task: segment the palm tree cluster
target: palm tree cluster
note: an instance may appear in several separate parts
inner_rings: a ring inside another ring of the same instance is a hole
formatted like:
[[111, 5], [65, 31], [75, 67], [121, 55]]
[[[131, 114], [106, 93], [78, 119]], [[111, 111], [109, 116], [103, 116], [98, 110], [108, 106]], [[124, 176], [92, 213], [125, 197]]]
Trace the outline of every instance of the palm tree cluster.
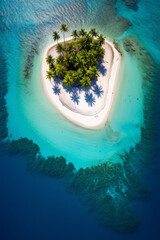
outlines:
[[[59, 55], [55, 60], [50, 54], [46, 59], [46, 60], [49, 65], [49, 70], [47, 73], [47, 77], [50, 79], [55, 76], [63, 79], [63, 85], [68, 87], [75, 86], [82, 86], [88, 88], [92, 84], [92, 80], [99, 76], [98, 66], [100, 58], [101, 60], [104, 56], [105, 52], [102, 46], [104, 43], [105, 39], [103, 35], [97, 33], [96, 29], [91, 29], [88, 33], [83, 27], [80, 31], [74, 30], [72, 33], [73, 41], [65, 43], [65, 33], [64, 36], [64, 44], [58, 43], [59, 38], [59, 34], [56, 32], [53, 33], [54, 40], [57, 40], [56, 50]], [[68, 31], [68, 27], [63, 23], [59, 29], [64, 32]]]

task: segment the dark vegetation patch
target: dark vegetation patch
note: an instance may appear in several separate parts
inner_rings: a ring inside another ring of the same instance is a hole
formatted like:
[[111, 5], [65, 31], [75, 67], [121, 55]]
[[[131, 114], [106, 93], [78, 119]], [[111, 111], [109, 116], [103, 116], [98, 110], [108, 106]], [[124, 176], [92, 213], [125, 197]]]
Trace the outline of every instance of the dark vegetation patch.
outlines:
[[118, 40], [114, 40], [113, 42], [114, 46], [120, 54], [122, 57], [123, 53], [121, 47]]
[[73, 175], [74, 170], [75, 170], [73, 165], [72, 163], [66, 164], [66, 160], [62, 157], [56, 157], [56, 158], [53, 156], [49, 157], [46, 159], [40, 155], [40, 150], [37, 144], [33, 143], [33, 141], [26, 138], [22, 138], [20, 139], [11, 141], [9, 145], [8, 146], [8, 150], [9, 154], [14, 155], [19, 155], [19, 154], [27, 156], [28, 160], [28, 165], [29, 169], [33, 172], [39, 173], [43, 175], [48, 175], [48, 176], [57, 178], [58, 177], [63, 177]]
[[25, 64], [24, 73], [24, 79], [27, 79], [31, 77], [33, 65], [35, 54], [36, 56], [39, 52], [39, 44], [37, 39], [31, 46], [29, 52], [28, 50], [28, 55], [27, 55]]
[[127, 38], [123, 40], [123, 45], [125, 50], [131, 54], [131, 55], [136, 57], [139, 61], [139, 68], [141, 69], [141, 73], [143, 78], [143, 84], [144, 102], [144, 106], [145, 106], [143, 110], [144, 112], [144, 126], [141, 130], [141, 136], [142, 138], [141, 143], [136, 146], [136, 150], [138, 150], [132, 153], [132, 159], [130, 162], [134, 168], [134, 164], [139, 164], [136, 161], [137, 156], [140, 160], [141, 165], [143, 166], [142, 169], [146, 163], [151, 162], [155, 159], [155, 155], [157, 151], [158, 147], [157, 142], [158, 142], [158, 138], [156, 128], [156, 121], [157, 121], [155, 113], [156, 113], [156, 93], [155, 95], [156, 90], [155, 86], [157, 85], [157, 76], [159, 76], [159, 71], [158, 73], [159, 66], [156, 66], [156, 64], [153, 60], [151, 56], [141, 45], [137, 39], [133, 36], [128, 36]]
[[89, 207], [90, 211], [96, 212], [99, 222], [105, 226], [109, 226], [111, 229], [122, 232], [128, 232], [133, 231], [137, 227], [138, 221], [129, 205], [130, 200], [145, 198], [147, 192], [140, 179], [129, 163], [132, 152], [124, 156], [120, 156], [121, 160], [123, 157], [123, 165], [119, 164], [105, 163], [101, 165], [76, 171], [72, 163], [66, 164], [66, 160], [62, 157], [57, 158], [53, 157], [43, 158], [39, 153], [39, 147], [31, 141], [26, 138], [22, 138], [11, 142], [8, 149], [10, 154], [22, 154], [28, 156], [28, 168], [31, 172], [55, 178], [63, 178], [65, 180], [65, 185], [69, 186], [67, 188], [70, 193], [75, 193], [81, 196], [83, 202]]
[[149, 53], [141, 46], [139, 42], [134, 36], [130, 35], [130, 36], [123, 40], [123, 44], [125, 51], [126, 51], [132, 55], [137, 57], [141, 64], [141, 68], [144, 70], [143, 73], [143, 79], [144, 79], [143, 83], [146, 85], [148, 80], [148, 82], [150, 82], [154, 81], [151, 79], [154, 78], [156, 73], [155, 70], [155, 64]]
[[[144, 83], [147, 75], [147, 89], [144, 90], [145, 96], [146, 107], [144, 110], [145, 128], [141, 129], [142, 140], [135, 148], [130, 150], [131, 151], [119, 157], [123, 164], [113, 164], [110, 162], [94, 167], [90, 168], [75, 170], [72, 164], [70, 166], [67, 175], [65, 170], [68, 165], [61, 160], [60, 166], [62, 173], [58, 172], [47, 163], [43, 163], [42, 158], [40, 158], [41, 165], [36, 164], [39, 160], [33, 161], [33, 165], [29, 165], [42, 174], [44, 173], [53, 177], [61, 176], [68, 179], [68, 190], [81, 196], [84, 203], [88, 206], [90, 210], [97, 213], [97, 217], [101, 224], [117, 231], [126, 232], [134, 231], [138, 225], [138, 220], [131, 208], [131, 202], [138, 199], [144, 199], [148, 194], [143, 182], [144, 177], [148, 163], [151, 163], [152, 159], [154, 159], [156, 151], [156, 138], [155, 127], [153, 119], [153, 114], [155, 110], [153, 107], [154, 104], [153, 99], [153, 84], [152, 84], [154, 73], [154, 66], [150, 56], [140, 45], [137, 41], [132, 39], [132, 46], [136, 47], [135, 51], [131, 50], [131, 54], [135, 54], [140, 61], [142, 69], [144, 70]], [[57, 161], [55, 159], [49, 158], [48, 161]], [[143, 87], [146, 87], [145, 83]]]
[[103, 0], [102, 3], [110, 6], [116, 5], [117, 1], [118, 0]]
[[6, 138], [8, 134], [8, 132], [6, 124], [8, 115], [6, 107], [6, 102], [5, 98], [4, 98], [7, 93], [7, 64], [5, 59], [2, 53], [0, 55], [0, 87], [0, 141]]
[[[87, 204], [89, 209], [97, 213], [97, 217], [101, 224], [117, 231], [124, 232], [134, 231], [138, 225], [138, 221], [131, 207], [131, 201], [144, 198], [147, 196], [147, 191], [143, 184], [142, 177], [143, 173], [146, 171], [147, 165], [153, 161], [157, 148], [157, 134], [155, 128], [154, 116], [155, 110], [153, 82], [155, 74], [154, 70], [155, 68], [152, 60], [148, 52], [145, 51], [140, 45], [137, 40], [131, 37], [124, 41], [124, 46], [125, 50], [139, 59], [144, 73], [143, 77], [144, 81], [143, 83], [145, 98], [145, 107], [144, 111], [145, 127], [141, 129], [141, 133], [142, 141], [134, 147], [130, 152], [118, 157], [122, 160], [123, 164], [113, 164], [110, 162], [95, 167], [83, 169], [76, 171], [72, 163], [66, 164], [66, 160], [62, 157], [58, 158], [52, 156], [46, 159], [41, 156], [39, 152], [39, 147], [30, 140], [24, 138], [10, 142], [8, 145], [8, 150], [10, 154], [22, 154], [27, 156], [28, 160], [28, 168], [31, 172], [49, 176], [55, 178], [62, 178], [67, 180], [68, 187], [68, 191], [75, 193], [81, 196], [84, 203]], [[0, 102], [0, 140], [4, 139], [8, 135], [6, 124], [7, 117], [6, 104], [4, 97], [7, 92], [6, 76], [7, 72], [5, 60], [1, 55], [0, 67], [1, 71]]]
[[117, 16], [117, 11], [116, 7], [112, 5], [106, 6], [104, 5], [106, 4], [102, 4], [97, 10], [97, 12], [95, 16], [91, 21], [90, 24], [91, 26], [95, 26], [98, 30], [100, 28], [102, 32], [107, 33], [107, 36], [114, 38], [118, 37], [118, 36], [122, 35], [122, 33], [128, 29], [132, 24], [129, 20], [121, 16]]
[[136, 11], [138, 10], [138, 4], [139, 0], [121, 0], [125, 2], [125, 4], [128, 8], [133, 10]]
[[[149, 54], [138, 44], [135, 45], [134, 40], [128, 39], [125, 49], [129, 52], [137, 57], [141, 60], [142, 66], [141, 66], [144, 71], [144, 77], [143, 75], [145, 91], [145, 107], [144, 112], [145, 126], [141, 132], [142, 139], [140, 143], [128, 153], [120, 157], [123, 161], [123, 166], [120, 164], [115, 164], [105, 163], [100, 166], [75, 171], [74, 166], [70, 163], [68, 165], [63, 157], [59, 158], [51, 157], [45, 159], [39, 155], [39, 147], [31, 141], [26, 138], [10, 142], [8, 146], [8, 151], [12, 154], [23, 154], [28, 156], [28, 167], [30, 171], [55, 178], [62, 177], [67, 179], [68, 187], [69, 191], [83, 196], [83, 200], [92, 211], [96, 211], [99, 221], [106, 226], [116, 230], [125, 232], [133, 230], [137, 227], [138, 222], [131, 208], [129, 207], [131, 200], [145, 198], [147, 194], [147, 192], [142, 182], [141, 177], [150, 163], [154, 160], [157, 146], [157, 133], [155, 129], [155, 123], [153, 117], [155, 113], [155, 96], [153, 92], [154, 78], [154, 69], [153, 62]], [[7, 117], [6, 102], [4, 98], [7, 92], [7, 69], [4, 57], [0, 53], [0, 68], [1, 72], [0, 79], [1, 83], [0, 88], [0, 141], [6, 138], [8, 134], [6, 123]], [[117, 22], [116, 30], [114, 33], [115, 36], [123, 32], [124, 28], [122, 23]], [[107, 25], [108, 21], [99, 20], [101, 11], [98, 9], [99, 13], [95, 22], [97, 24]], [[115, 193], [115, 198], [112, 197], [108, 190], [113, 193]], [[105, 10], [103, 14], [109, 14], [109, 10]], [[77, 11], [81, 17], [81, 11], [77, 8]], [[115, 10], [113, 8], [111, 14], [115, 14]], [[53, 14], [53, 9], [50, 10]], [[60, 15], [61, 8], [58, 14]], [[73, 15], [77, 16], [77, 13]], [[28, 72], [26, 76], [29, 76]], [[109, 30], [109, 25], [107, 27]]]

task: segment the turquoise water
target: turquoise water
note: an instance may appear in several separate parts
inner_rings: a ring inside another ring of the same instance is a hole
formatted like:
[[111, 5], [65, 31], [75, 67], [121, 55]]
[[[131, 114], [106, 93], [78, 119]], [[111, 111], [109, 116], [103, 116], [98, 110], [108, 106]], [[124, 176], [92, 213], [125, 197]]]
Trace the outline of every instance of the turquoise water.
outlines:
[[[129, 206], [133, 207], [135, 215], [139, 216], [141, 223], [139, 229], [132, 235], [116, 235], [104, 232], [93, 222], [93, 226], [90, 215], [86, 221], [87, 228], [83, 228], [88, 233], [83, 239], [88, 239], [92, 234], [92, 239], [106, 239], [106, 235], [110, 239], [148, 239], [159, 239], [159, 215], [158, 194], [154, 194], [159, 188], [157, 173], [155, 181], [151, 184], [150, 176], [146, 181], [145, 175], [152, 166], [151, 161], [155, 159], [154, 155], [157, 151], [155, 141], [156, 135], [154, 131], [155, 121], [159, 116], [150, 111], [153, 106], [150, 98], [158, 102], [158, 92], [155, 96], [150, 83], [156, 88], [155, 78], [144, 82], [144, 77], [149, 68], [149, 63], [136, 54], [128, 54], [123, 47], [123, 39], [131, 34], [137, 38], [140, 43], [152, 57], [155, 64], [155, 70], [159, 71], [159, 55], [160, 51], [159, 42], [160, 1], [142, 0], [138, 3], [138, 12], [127, 8], [123, 0], [117, 0], [115, 6], [107, 5], [108, 0], [69, 0], [63, 1], [57, 0], [37, 1], [4, 1], [0, 2], [0, 24], [1, 38], [0, 42], [3, 61], [7, 64], [2, 67], [1, 73], [5, 72], [6, 76], [0, 79], [6, 78], [8, 92], [5, 96], [8, 115], [6, 120], [7, 124], [8, 135], [4, 141], [8, 144], [7, 139], [14, 140], [23, 137], [30, 139], [39, 146], [42, 156], [62, 156], [66, 158], [67, 163], [72, 162], [77, 169], [94, 166], [107, 162], [109, 166], [113, 163], [123, 163], [124, 168], [117, 164], [113, 165], [111, 172], [107, 170], [106, 165], [102, 168], [94, 168], [85, 172], [76, 171], [72, 178], [68, 180], [72, 182], [74, 192], [81, 192], [88, 205], [93, 211], [100, 209], [99, 217], [104, 217], [108, 209], [108, 215], [111, 220], [107, 226], [112, 227], [117, 221], [124, 220], [126, 230], [130, 229], [127, 223]], [[104, 128], [100, 130], [87, 130], [76, 126], [69, 122], [55, 109], [51, 105], [46, 98], [41, 85], [40, 72], [42, 56], [45, 47], [52, 42], [52, 32], [58, 29], [62, 22], [66, 23], [71, 31], [85, 26], [87, 30], [91, 27], [95, 27], [109, 38], [118, 39], [123, 52], [123, 58], [118, 89], [111, 117]], [[2, 239], [22, 239], [18, 233], [21, 227], [21, 237], [28, 233], [27, 238], [34, 239], [35, 229], [41, 228], [44, 235], [38, 234], [38, 239], [44, 239], [45, 234], [49, 240], [53, 234], [51, 222], [55, 223], [57, 218], [59, 222], [56, 232], [56, 239], [59, 239], [59, 228], [61, 232], [61, 217], [67, 221], [69, 220], [63, 217], [70, 213], [63, 211], [56, 212], [57, 217], [51, 218], [59, 202], [64, 198], [64, 202], [69, 201], [65, 195], [58, 196], [56, 189], [51, 193], [50, 189], [51, 179], [44, 184], [41, 176], [36, 177], [34, 188], [32, 188], [33, 179], [20, 163], [15, 162], [15, 167], [10, 166], [11, 157], [6, 156], [7, 148], [4, 153], [1, 171], [2, 182], [1, 187], [3, 191], [1, 220], [4, 225], [10, 227], [10, 238]], [[75, 221], [73, 216], [70, 225], [65, 225], [68, 235], [62, 234], [60, 239], [71, 238], [71, 232], [68, 227], [72, 228], [74, 236], [80, 231], [79, 225], [86, 217], [82, 216], [80, 209], [77, 214], [81, 215], [81, 221], [77, 223], [77, 228], [72, 227]], [[136, 201], [145, 195], [142, 182], [149, 187], [152, 194], [150, 202]], [[0, 131], [5, 122], [5, 118], [1, 113], [5, 111], [3, 105], [0, 109]], [[33, 217], [33, 209], [37, 209], [36, 214], [40, 214], [40, 219], [47, 218], [46, 223]], [[35, 228], [29, 232], [25, 229], [30, 227], [30, 219], [35, 219]], [[58, 199], [53, 209], [53, 196]], [[46, 174], [42, 167], [42, 173], [51, 176], [49, 170]], [[129, 28], [129, 23], [125, 18], [130, 19], [132, 24]], [[11, 179], [13, 185], [8, 183], [6, 179]], [[46, 197], [43, 203], [42, 191]], [[20, 191], [15, 187], [20, 183]], [[22, 224], [23, 213], [26, 218]], [[99, 178], [99, 169], [103, 175]], [[99, 184], [94, 188], [98, 178]], [[29, 181], [29, 185], [22, 184]], [[42, 189], [38, 188], [40, 182]], [[69, 210], [74, 211], [70, 205]], [[101, 196], [103, 201], [98, 201]], [[43, 204], [47, 207], [49, 202], [49, 207], [44, 208]], [[116, 18], [123, 15], [124, 18]], [[74, 190], [74, 184], [78, 188]], [[54, 184], [57, 188], [61, 186]], [[1, 93], [3, 94], [3, 84]], [[23, 212], [25, 208], [29, 210]], [[21, 192], [25, 193], [22, 197]], [[13, 223], [18, 222], [17, 226]], [[16, 170], [18, 174], [16, 179]]]
[[[115, 105], [112, 116], [108, 122], [106, 127], [100, 130], [86, 130], [76, 126], [69, 122], [49, 103], [44, 94], [41, 83], [41, 66], [42, 56], [45, 47], [49, 44], [47, 35], [42, 44], [40, 43], [40, 51], [34, 58], [31, 77], [28, 79], [24, 79], [23, 72], [23, 67], [25, 63], [24, 56], [21, 52], [21, 49], [13, 50], [17, 52], [15, 56], [11, 56], [11, 61], [17, 62], [17, 69], [12, 64], [8, 70], [8, 78], [9, 82], [8, 87], [8, 93], [6, 97], [8, 110], [8, 123], [7, 123], [10, 139], [17, 139], [22, 137], [26, 137], [32, 140], [39, 145], [41, 154], [46, 157], [51, 155], [58, 156], [64, 156], [69, 164], [71, 161], [77, 169], [80, 168], [90, 167], [104, 162], [109, 161], [114, 163], [118, 161], [118, 154], [122, 154], [124, 150], [127, 151], [141, 140], [141, 128], [143, 125], [143, 103], [142, 80], [140, 69], [138, 67], [138, 61], [133, 57], [126, 53], [123, 56], [120, 76], [119, 81], [119, 90], [117, 90], [117, 99], [115, 99]], [[16, 81], [12, 81], [13, 75]], [[87, 29], [89, 27], [86, 22]], [[123, 117], [127, 114], [127, 118]]]
[[[22, 85], [22, 78], [20, 78], [18, 83], [8, 93], [7, 98], [7, 102], [10, 109], [10, 113], [8, 119], [8, 125], [9, 133], [12, 138], [27, 137], [39, 145], [43, 156], [53, 155], [58, 156], [63, 155], [67, 160], [67, 162], [72, 162], [77, 168], [96, 165], [98, 163], [102, 163], [111, 157], [116, 153], [122, 153], [123, 149], [128, 149], [140, 140], [140, 128], [143, 124], [143, 97], [141, 84], [142, 82], [140, 73], [137, 67], [137, 62], [126, 54], [123, 61], [124, 68], [120, 85], [125, 85], [125, 87], [120, 87], [118, 99], [119, 99], [111, 118], [109, 122], [110, 126], [97, 131], [93, 130], [86, 130], [78, 127], [69, 122], [49, 103], [44, 94], [41, 84], [40, 75], [40, 71], [42, 55], [40, 55], [35, 57], [34, 64], [34, 68], [32, 72], [32, 77], [27, 84]], [[126, 120], [124, 117], [124, 113], [128, 112], [128, 116]], [[13, 102], [13, 95], [16, 94], [15, 98], [15, 102]], [[16, 122], [12, 121], [16, 117]], [[137, 82], [133, 81], [135, 78]], [[135, 77], [135, 72], [137, 76]]]
[[133, 25], [127, 31], [124, 35], [129, 34], [133, 34], [140, 40], [143, 45], [149, 52], [152, 55], [156, 62], [160, 63], [159, 57], [160, 51], [158, 35], [159, 33], [159, 15], [160, 1], [154, 1], [154, 5], [151, 0], [147, 0], [143, 1], [139, 1], [139, 6], [138, 13], [128, 9], [121, 1], [118, 1], [117, 12], [118, 16], [123, 16], [130, 20], [131, 21]]

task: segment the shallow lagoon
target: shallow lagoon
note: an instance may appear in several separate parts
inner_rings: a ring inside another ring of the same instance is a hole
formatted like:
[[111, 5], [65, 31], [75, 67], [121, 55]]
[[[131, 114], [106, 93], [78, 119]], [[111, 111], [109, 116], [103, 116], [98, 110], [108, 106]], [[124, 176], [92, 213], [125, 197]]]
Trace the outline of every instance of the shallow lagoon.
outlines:
[[[141, 77], [143, 73], [136, 58], [125, 53], [124, 63], [127, 68], [123, 68], [122, 76], [124, 76], [121, 81], [119, 94], [110, 122], [110, 127], [99, 131], [87, 131], [77, 127], [68, 122], [55, 110], [50, 105], [45, 98], [41, 88], [40, 81], [40, 70], [41, 56], [44, 48], [52, 41], [45, 36], [50, 36], [54, 26], [56, 30], [63, 12], [63, 20], [74, 28], [78, 26], [88, 26], [87, 21], [93, 23], [94, 16], [100, 16], [101, 8], [101, 2], [91, 0], [85, 6], [85, 1], [65, 1], [70, 4], [61, 6], [62, 1], [45, 1], [40, 4], [36, 1], [32, 4], [23, 5], [23, 10], [20, 2], [15, 9], [15, 3], [7, 9], [7, 1], [1, 4], [4, 24], [3, 29], [2, 45], [7, 62], [8, 72], [8, 93], [6, 97], [9, 116], [8, 117], [8, 125], [10, 139], [24, 137], [32, 139], [40, 146], [42, 154], [45, 156], [53, 154], [57, 156], [61, 155], [65, 156], [68, 162], [72, 161], [77, 168], [95, 165], [102, 162], [109, 161], [116, 162], [120, 160], [117, 154], [129, 149], [141, 140], [141, 134], [140, 127], [144, 125], [143, 114], [143, 97]], [[154, 56], [158, 56], [158, 42], [155, 37], [158, 31], [156, 23], [159, 15], [157, 12], [158, 4], [150, 1], [140, 1], [138, 12], [134, 12], [126, 7], [122, 1], [117, 1], [117, 5], [118, 10], [117, 14], [129, 18], [134, 25], [127, 30], [123, 35], [118, 35], [114, 38], [122, 38], [129, 33], [136, 34], [146, 48]], [[145, 240], [152, 235], [152, 229], [149, 231], [150, 224], [154, 223], [156, 227], [156, 220], [152, 221], [152, 218], [156, 218], [156, 214], [149, 216], [147, 210], [141, 219], [147, 228], [143, 228], [136, 237], [145, 236]], [[145, 155], [140, 156], [141, 152], [137, 152], [138, 162], [133, 154], [132, 164], [136, 170], [140, 172], [145, 159]], [[109, 31], [100, 26], [105, 20], [102, 15], [101, 21], [97, 18], [97, 28], [108, 36], [112, 37]], [[30, 68], [28, 65], [25, 69], [29, 69], [30, 77], [24, 79], [24, 68], [27, 59], [31, 60]], [[140, 203], [135, 208], [141, 216]], [[154, 17], [151, 9], [149, 13], [148, 4], [154, 9]], [[148, 13], [151, 17], [149, 23], [150, 27], [148, 29]], [[10, 14], [10, 7], [11, 7], [15, 14]], [[73, 10], [76, 15], [69, 14]], [[142, 231], [147, 232], [151, 233], [145, 235]], [[71, 154], [72, 148], [76, 149]], [[32, 53], [32, 47], [36, 50]], [[143, 166], [143, 172], [147, 168]], [[55, 3], [56, 8], [52, 7]], [[146, 27], [143, 24], [147, 22]], [[43, 13], [47, 11], [47, 15]], [[132, 84], [133, 88], [129, 88]], [[147, 219], [144, 218], [147, 214]], [[153, 201], [154, 204], [156, 197]]]
[[[10, 109], [9, 113], [8, 122], [9, 135], [12, 139], [23, 137], [27, 137], [32, 140], [40, 146], [41, 154], [46, 157], [51, 155], [58, 156], [64, 156], [68, 162], [72, 162], [76, 168], [81, 168], [90, 167], [108, 161], [112, 161], [113, 155], [117, 162], [115, 155], [123, 153], [123, 149], [128, 150], [136, 144], [140, 139], [140, 129], [143, 124], [143, 98], [141, 73], [137, 66], [138, 66], [138, 61], [125, 52], [123, 59], [119, 86], [117, 90], [118, 96], [114, 103], [114, 109], [110, 119], [107, 124], [106, 127], [100, 130], [86, 130], [76, 126], [69, 122], [55, 109], [51, 105], [46, 98], [42, 89], [40, 71], [41, 73], [41, 62], [43, 50], [35, 57], [33, 65], [32, 76], [30, 79], [24, 79], [22, 73], [18, 78], [16, 85], [16, 89], [11, 87], [7, 95], [7, 102]], [[125, 117], [127, 113], [127, 118]]]

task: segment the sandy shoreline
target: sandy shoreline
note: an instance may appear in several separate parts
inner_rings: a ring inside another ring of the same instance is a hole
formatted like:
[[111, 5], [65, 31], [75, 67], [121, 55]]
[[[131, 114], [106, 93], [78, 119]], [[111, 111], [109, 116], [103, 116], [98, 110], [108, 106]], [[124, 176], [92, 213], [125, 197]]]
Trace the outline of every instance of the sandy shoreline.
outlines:
[[[105, 75], [101, 74], [98, 78], [97, 85], [102, 87], [104, 92], [103, 96], [99, 98], [96, 98], [96, 102], [94, 106], [90, 107], [84, 100], [84, 92], [80, 93], [80, 101], [78, 105], [72, 101], [69, 96], [63, 88], [61, 88], [61, 92], [59, 96], [53, 93], [53, 89], [52, 83], [46, 77], [46, 72], [49, 68], [46, 62], [46, 58], [50, 53], [54, 58], [58, 56], [56, 54], [55, 47], [57, 43], [55, 43], [47, 47], [44, 52], [42, 61], [41, 72], [42, 77], [41, 78], [44, 92], [46, 96], [50, 102], [54, 107], [58, 109], [58, 111], [70, 121], [75, 124], [82, 127], [89, 129], [99, 129], [103, 127], [106, 123], [109, 118], [110, 113], [113, 106], [113, 102], [116, 97], [116, 89], [118, 85], [120, 67], [121, 63], [121, 56], [119, 52], [115, 49], [114, 45], [110, 41], [106, 40], [104, 46], [106, 53], [104, 57], [104, 66], [107, 70], [107, 73]], [[69, 41], [73, 38], [69, 38], [65, 41]]]

